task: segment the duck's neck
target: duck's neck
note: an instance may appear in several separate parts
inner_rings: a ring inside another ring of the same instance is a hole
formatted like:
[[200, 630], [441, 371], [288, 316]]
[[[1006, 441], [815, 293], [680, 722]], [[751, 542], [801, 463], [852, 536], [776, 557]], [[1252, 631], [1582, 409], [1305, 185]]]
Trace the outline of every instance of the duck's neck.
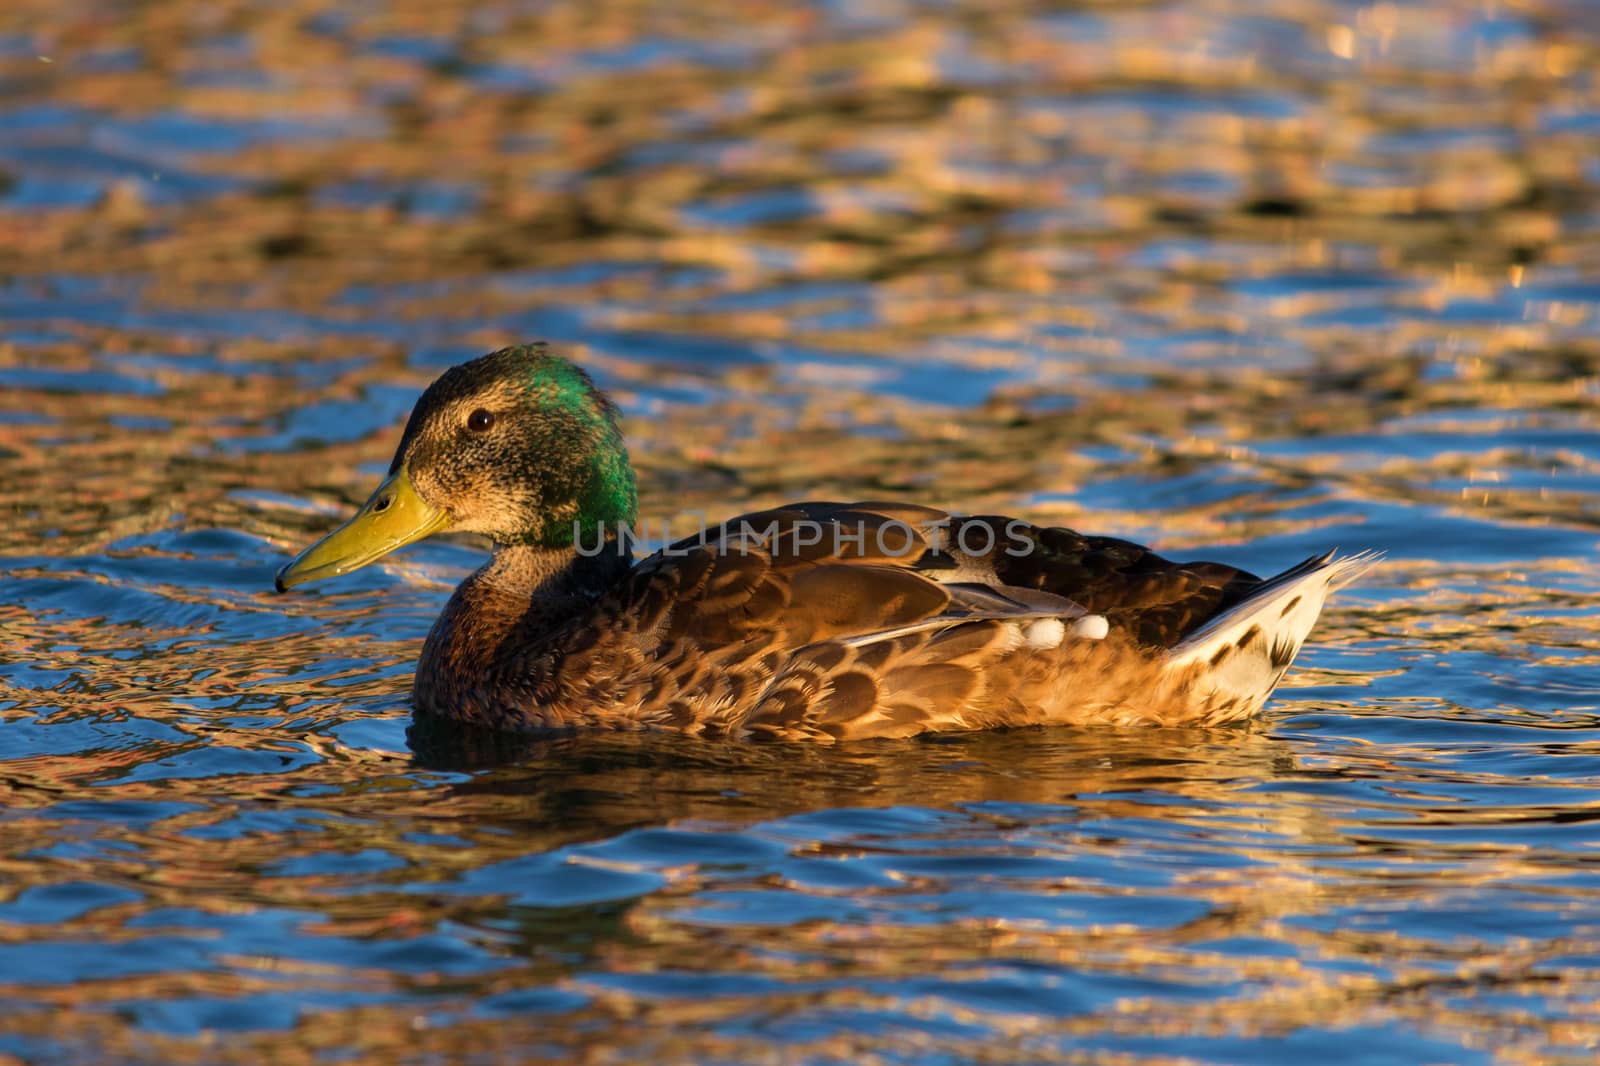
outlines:
[[492, 716], [491, 696], [513, 679], [500, 677], [500, 666], [512, 661], [507, 649], [516, 649], [515, 666], [519, 685], [537, 688], [540, 646], [586, 615], [587, 610], [631, 568], [631, 557], [609, 540], [598, 553], [582, 554], [573, 547], [547, 548], [525, 545], [498, 547], [490, 561], [461, 583], [435, 623], [419, 657], [413, 691], [414, 704], [421, 711], [461, 718]]

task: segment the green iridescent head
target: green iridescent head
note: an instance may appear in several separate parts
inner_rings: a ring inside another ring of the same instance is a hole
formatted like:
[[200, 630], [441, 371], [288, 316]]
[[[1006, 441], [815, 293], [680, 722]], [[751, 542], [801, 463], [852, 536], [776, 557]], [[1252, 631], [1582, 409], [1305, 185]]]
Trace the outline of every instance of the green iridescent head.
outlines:
[[499, 545], [526, 544], [549, 548], [571, 547], [576, 536], [588, 545], [634, 521], [637, 501], [634, 476], [612, 404], [579, 368], [536, 344], [499, 350], [448, 370], [424, 392], [412, 411], [387, 477], [355, 517], [301, 554], [277, 575], [280, 588], [356, 569], [403, 545], [444, 529], [482, 533]]

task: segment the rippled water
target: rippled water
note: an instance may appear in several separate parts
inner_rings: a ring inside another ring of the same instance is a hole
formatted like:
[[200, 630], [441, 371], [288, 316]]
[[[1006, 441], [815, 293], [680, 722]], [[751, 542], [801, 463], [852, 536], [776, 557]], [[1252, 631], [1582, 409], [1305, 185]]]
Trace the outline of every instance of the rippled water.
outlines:
[[[1600, 8], [1586, 1], [1032, 6], [901, 2], [740, 5], [368, 3], [105, 5], [12, 0], [0, 15], [0, 1055], [28, 1061], [639, 1061], [1592, 1062], [1600, 1039], [1600, 584], [1594, 572], [1600, 502]], [[1208, 732], [1032, 730], [809, 750], [646, 737], [531, 742], [408, 734], [410, 667], [429, 623], [480, 547], [440, 541], [296, 596], [271, 593], [272, 570], [364, 496], [386, 464], [411, 399], [443, 366], [507, 342], [557, 341], [592, 368], [624, 405], [650, 519], [685, 521], [792, 498], [892, 496], [1057, 522], [1268, 571], [1330, 546], [1385, 549], [1391, 563], [1334, 602], [1286, 685], [1254, 728]]]

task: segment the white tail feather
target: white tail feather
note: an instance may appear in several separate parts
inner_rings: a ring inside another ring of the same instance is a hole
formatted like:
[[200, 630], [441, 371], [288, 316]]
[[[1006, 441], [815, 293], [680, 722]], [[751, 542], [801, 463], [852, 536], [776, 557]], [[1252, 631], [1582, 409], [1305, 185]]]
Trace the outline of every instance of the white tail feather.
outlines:
[[1246, 599], [1213, 618], [1169, 651], [1169, 669], [1177, 670], [1203, 664], [1202, 684], [1211, 686], [1221, 701], [1231, 701], [1241, 712], [1257, 710], [1279, 682], [1317, 620], [1329, 592], [1357, 580], [1381, 560], [1381, 552], [1364, 552], [1336, 560], [1332, 552], [1310, 559], [1271, 578]]

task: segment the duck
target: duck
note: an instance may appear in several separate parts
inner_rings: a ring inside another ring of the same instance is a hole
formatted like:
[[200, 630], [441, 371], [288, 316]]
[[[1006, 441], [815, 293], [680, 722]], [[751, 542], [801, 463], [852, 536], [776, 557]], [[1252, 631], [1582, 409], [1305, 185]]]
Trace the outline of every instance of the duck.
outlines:
[[360, 510], [277, 571], [277, 591], [349, 573], [422, 538], [447, 531], [479, 533], [493, 544], [489, 559], [455, 589], [422, 645], [412, 689], [414, 715], [447, 725], [521, 733], [588, 730], [669, 730], [733, 738], [833, 742], [1024, 726], [1226, 725], [1255, 717], [1296, 657], [1331, 592], [1356, 580], [1380, 559], [1376, 553], [1319, 554], [1266, 579], [1221, 562], [1174, 562], [1137, 543], [996, 515], [966, 515], [899, 501], [804, 501], [739, 515], [637, 559], [632, 533], [638, 510], [636, 480], [614, 403], [579, 366], [539, 343], [504, 348], [450, 368], [423, 392], [406, 422], [388, 472]]

